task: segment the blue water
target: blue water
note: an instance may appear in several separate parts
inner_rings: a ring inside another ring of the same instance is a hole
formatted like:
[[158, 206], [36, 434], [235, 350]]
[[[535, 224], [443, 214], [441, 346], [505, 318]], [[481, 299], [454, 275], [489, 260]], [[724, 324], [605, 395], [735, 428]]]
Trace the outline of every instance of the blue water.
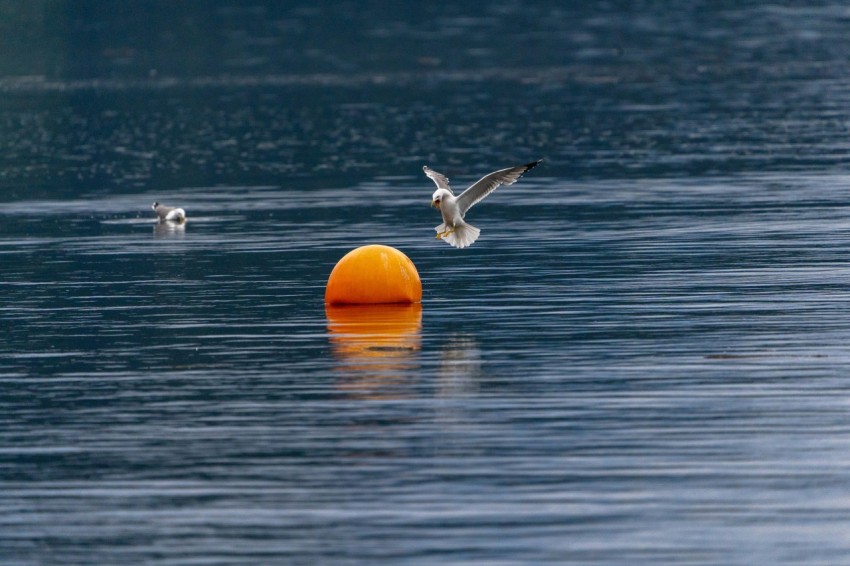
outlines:
[[[711, 3], [673, 10], [663, 3], [597, 3], [558, 7], [545, 3], [402, 7], [213, 3], [209, 6], [146, 4], [140, 17], [91, 2], [82, 11], [49, 12], [32, 33], [63, 31], [65, 46], [46, 39], [0, 61], [0, 558], [2, 564], [700, 564], [843, 564], [850, 553], [850, 384], [850, 289], [847, 142], [850, 125], [846, 7]], [[324, 287], [333, 265], [351, 249], [371, 242], [394, 246], [414, 260], [424, 285], [422, 306], [325, 309]], [[435, 186], [420, 171], [426, 163], [463, 188], [488, 171], [541, 158], [545, 161], [513, 186], [500, 188], [467, 214], [482, 236], [470, 249], [457, 250], [433, 238], [440, 214], [427, 206]], [[182, 226], [156, 224], [150, 203], [183, 206], [190, 219]]]

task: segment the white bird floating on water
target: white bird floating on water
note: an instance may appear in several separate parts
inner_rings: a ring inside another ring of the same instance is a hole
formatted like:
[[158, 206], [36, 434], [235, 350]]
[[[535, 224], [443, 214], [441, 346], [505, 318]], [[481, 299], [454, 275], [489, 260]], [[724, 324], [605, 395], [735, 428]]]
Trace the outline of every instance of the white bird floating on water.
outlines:
[[181, 223], [186, 221], [186, 214], [183, 208], [179, 208], [166, 206], [154, 201], [152, 208], [157, 215], [160, 222], [168, 221]]
[[437, 207], [442, 213], [443, 223], [436, 227], [437, 239], [442, 239], [457, 248], [464, 248], [475, 242], [480, 234], [480, 230], [464, 221], [464, 216], [469, 209], [501, 185], [510, 185], [514, 183], [526, 172], [539, 164], [543, 159], [526, 164], [500, 170], [487, 174], [456, 197], [452, 191], [447, 177], [431, 169], [427, 166], [423, 166], [424, 173], [434, 181], [438, 188], [433, 194], [431, 205]]

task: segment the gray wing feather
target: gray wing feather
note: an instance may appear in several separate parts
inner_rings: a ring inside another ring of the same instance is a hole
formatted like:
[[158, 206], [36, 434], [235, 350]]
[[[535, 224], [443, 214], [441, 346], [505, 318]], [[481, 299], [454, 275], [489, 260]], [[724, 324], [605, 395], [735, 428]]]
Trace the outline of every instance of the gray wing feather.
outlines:
[[431, 169], [427, 166], [423, 166], [423, 170], [426, 175], [434, 181], [438, 188], [446, 189], [451, 193], [452, 191], [447, 177]]
[[510, 185], [516, 182], [524, 173], [538, 165], [542, 160], [526, 164], [504, 169], [493, 172], [483, 177], [478, 181], [472, 185], [457, 197], [457, 202], [460, 213], [463, 214], [470, 208], [488, 195], [501, 185]]
[[158, 217], [162, 219], [165, 219], [169, 213], [176, 208], [159, 204], [154, 209]]

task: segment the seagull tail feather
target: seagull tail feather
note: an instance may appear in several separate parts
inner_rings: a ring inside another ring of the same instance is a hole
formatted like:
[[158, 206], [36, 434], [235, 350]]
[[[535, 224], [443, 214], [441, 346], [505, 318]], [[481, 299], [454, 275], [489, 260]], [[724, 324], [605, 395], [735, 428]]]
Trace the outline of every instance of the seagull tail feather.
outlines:
[[467, 247], [473, 243], [478, 239], [481, 230], [467, 223], [457, 223], [453, 231], [448, 234], [443, 238], [451, 245], [457, 248], [462, 248]]
[[181, 208], [175, 208], [166, 215], [165, 219], [169, 221], [180, 222], [184, 222], [186, 218], [185, 210]]

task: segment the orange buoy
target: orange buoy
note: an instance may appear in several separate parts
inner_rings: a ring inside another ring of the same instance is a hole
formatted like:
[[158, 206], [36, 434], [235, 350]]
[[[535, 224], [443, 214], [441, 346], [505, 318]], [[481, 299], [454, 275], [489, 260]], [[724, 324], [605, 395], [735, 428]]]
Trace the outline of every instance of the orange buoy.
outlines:
[[420, 303], [422, 294], [421, 282], [414, 264], [406, 255], [394, 248], [382, 245], [367, 245], [353, 250], [340, 259], [330, 274], [326, 288], [325, 303], [330, 305], [351, 304]]

